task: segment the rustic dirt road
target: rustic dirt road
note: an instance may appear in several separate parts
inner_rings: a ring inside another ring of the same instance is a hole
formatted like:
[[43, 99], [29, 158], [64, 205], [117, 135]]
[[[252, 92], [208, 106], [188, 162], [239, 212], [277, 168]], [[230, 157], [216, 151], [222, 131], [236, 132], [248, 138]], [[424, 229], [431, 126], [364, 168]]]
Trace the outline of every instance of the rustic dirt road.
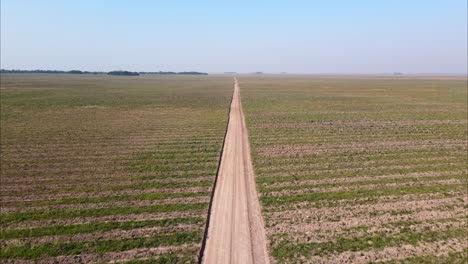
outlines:
[[267, 251], [265, 232], [257, 193], [255, 185], [254, 172], [251, 160], [250, 149], [247, 130], [240, 100], [240, 93], [237, 79], [234, 79], [234, 92], [232, 101], [228, 126], [222, 153], [217, 182], [215, 187], [205, 248], [201, 262], [209, 264], [238, 263], [246, 264], [253, 263], [270, 263]]

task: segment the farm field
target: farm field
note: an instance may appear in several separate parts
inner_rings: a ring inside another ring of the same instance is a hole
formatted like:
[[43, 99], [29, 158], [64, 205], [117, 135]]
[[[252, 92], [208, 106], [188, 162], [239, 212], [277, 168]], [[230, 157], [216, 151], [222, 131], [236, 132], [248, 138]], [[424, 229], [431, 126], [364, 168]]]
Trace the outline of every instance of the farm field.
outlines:
[[446, 76], [315, 76], [258, 75], [238, 77], [249, 135], [261, 204], [273, 263], [467, 263], [466, 221], [467, 213], [467, 82], [466, 77]]
[[0, 263], [100, 262], [151, 263], [196, 262], [203, 236], [208, 206], [226, 126], [228, 109], [232, 93], [232, 76], [164, 76], [144, 75], [136, 77], [99, 75], [1, 74], [1, 233]]

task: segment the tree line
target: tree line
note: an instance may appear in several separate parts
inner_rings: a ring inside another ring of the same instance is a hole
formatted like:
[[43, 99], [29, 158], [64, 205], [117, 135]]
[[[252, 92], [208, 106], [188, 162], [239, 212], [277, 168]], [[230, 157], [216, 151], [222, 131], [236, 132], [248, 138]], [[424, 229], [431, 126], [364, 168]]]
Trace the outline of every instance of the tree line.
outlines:
[[19, 70], [15, 69], [11, 70], [6, 69], [2, 69], [1, 68], [0, 73], [34, 73], [57, 74], [104, 74], [107, 72], [94, 72], [75, 70], [68, 71], [58, 70]]
[[73, 70], [69, 71], [57, 70], [24, 70], [14, 69], [10, 70], [6, 69], [0, 69], [0, 73], [29, 73], [52, 74], [105, 74], [110, 75], [133, 76], [137, 76], [141, 74], [150, 74], [173, 75], [208, 75], [208, 73], [192, 71], [182, 72], [170, 72], [172, 71], [165, 72], [161, 71], [155, 72], [143, 72], [117, 71], [103, 72], [93, 71], [89, 71]]

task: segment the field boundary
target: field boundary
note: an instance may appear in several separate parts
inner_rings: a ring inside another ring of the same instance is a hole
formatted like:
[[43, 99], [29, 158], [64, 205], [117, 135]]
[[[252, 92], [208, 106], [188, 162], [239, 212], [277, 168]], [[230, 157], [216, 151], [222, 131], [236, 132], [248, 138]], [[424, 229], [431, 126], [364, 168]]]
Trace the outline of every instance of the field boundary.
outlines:
[[198, 263], [201, 264], [206, 246], [206, 242], [207, 240], [209, 227], [211, 216], [212, 208], [216, 186], [218, 180], [220, 167], [224, 150], [224, 147], [228, 130], [230, 120], [231, 106], [234, 96], [234, 92], [235, 86], [233, 86], [233, 90], [229, 104], [228, 109], [226, 126], [225, 133], [223, 137], [222, 145], [218, 160], [218, 162], [216, 174], [211, 193], [208, 210], [206, 223], [205, 226], [201, 248], [198, 257]]

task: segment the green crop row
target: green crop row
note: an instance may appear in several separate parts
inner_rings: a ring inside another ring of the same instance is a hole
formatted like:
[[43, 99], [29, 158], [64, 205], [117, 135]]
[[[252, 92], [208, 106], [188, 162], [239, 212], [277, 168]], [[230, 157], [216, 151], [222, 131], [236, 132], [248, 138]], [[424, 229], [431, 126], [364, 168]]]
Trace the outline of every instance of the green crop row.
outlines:
[[108, 252], [124, 251], [137, 248], [176, 245], [181, 245], [187, 243], [196, 243], [201, 240], [202, 232], [200, 231], [195, 231], [193, 232], [182, 232], [154, 235], [150, 237], [139, 237], [114, 240], [101, 240], [63, 243], [61, 242], [52, 243], [30, 244], [16, 246], [14, 245], [9, 245], [0, 249], [0, 258], [8, 259], [15, 258], [31, 259], [64, 255], [77, 255], [87, 253], [100, 254]]
[[208, 207], [208, 203], [189, 203], [185, 204], [160, 204], [148, 206], [130, 207], [113, 207], [97, 208], [75, 209], [56, 210], [34, 211], [25, 211], [10, 213], [4, 213], [0, 215], [0, 224], [14, 223], [28, 221], [50, 219], [70, 219], [78, 217], [97, 217], [111, 215], [123, 215], [149, 213], [164, 213], [178, 211], [200, 211]]
[[263, 193], [283, 191], [284, 190], [303, 190], [311, 188], [324, 188], [339, 187], [344, 185], [349, 186], [360, 186], [365, 187], [365, 185], [377, 185], [393, 183], [424, 183], [428, 181], [451, 179], [467, 180], [465, 173], [460, 173], [458, 174], [439, 175], [427, 176], [423, 176], [403, 178], [389, 178], [381, 179], [377, 178], [373, 180], [357, 181], [342, 183], [332, 183], [310, 184], [302, 184], [299, 182], [292, 182], [291, 185], [277, 187], [259, 186], [259, 191]]
[[315, 202], [322, 201], [351, 199], [366, 198], [370, 198], [382, 196], [397, 195], [416, 194], [439, 193], [448, 193], [452, 191], [459, 191], [463, 192], [465, 189], [465, 184], [440, 184], [442, 185], [420, 186], [408, 186], [388, 187], [373, 189], [364, 189], [340, 191], [301, 194], [280, 196], [262, 196], [260, 199], [264, 206], [274, 208], [275, 206], [289, 204], [304, 202]]
[[351, 171], [341, 171], [331, 172], [328, 170], [321, 171], [317, 171], [313, 174], [298, 175], [284, 176], [271, 176], [257, 177], [256, 181], [258, 185], [267, 184], [271, 184], [283, 182], [288, 182], [310, 180], [328, 179], [335, 178], [349, 178], [361, 176], [376, 176], [398, 174], [403, 174], [422, 172], [437, 172], [439, 173], [455, 171], [461, 171], [466, 169], [466, 165], [442, 165], [440, 166], [417, 167], [413, 168], [391, 168], [375, 169], [363, 168], [359, 170]]
[[293, 259], [298, 255], [308, 257], [313, 255], [322, 256], [333, 254], [338, 254], [347, 251], [364, 251], [372, 249], [378, 249], [386, 247], [398, 247], [407, 244], [416, 246], [422, 242], [430, 243], [453, 238], [463, 238], [466, 230], [463, 228], [455, 228], [438, 231], [411, 232], [405, 232], [390, 236], [388, 236], [385, 232], [355, 237], [349, 237], [339, 238], [334, 241], [319, 243], [292, 243], [288, 241], [281, 242], [272, 249], [272, 255], [279, 260], [283, 262]]
[[0, 238], [3, 239], [22, 238], [47, 236], [56, 235], [73, 235], [82, 233], [103, 232], [117, 229], [122, 230], [129, 230], [146, 227], [164, 227], [173, 226], [181, 224], [191, 224], [201, 226], [206, 222], [202, 217], [182, 217], [180, 218], [169, 218], [153, 220], [133, 221], [114, 222], [110, 221], [106, 222], [93, 222], [81, 224], [63, 225], [64, 224], [27, 228], [18, 228], [14, 229], [10, 228], [4, 228], [0, 230]]
[[75, 204], [96, 203], [116, 201], [125, 201], [148, 200], [157, 200], [173, 198], [201, 197], [210, 195], [210, 192], [185, 192], [167, 193], [162, 192], [158, 193], [137, 194], [133, 195], [113, 195], [94, 197], [70, 198], [54, 199], [42, 200], [23, 201], [19, 202], [7, 202], [3, 205], [15, 205], [19, 207], [23, 207], [27, 210], [27, 206], [47, 206], [65, 204]]

